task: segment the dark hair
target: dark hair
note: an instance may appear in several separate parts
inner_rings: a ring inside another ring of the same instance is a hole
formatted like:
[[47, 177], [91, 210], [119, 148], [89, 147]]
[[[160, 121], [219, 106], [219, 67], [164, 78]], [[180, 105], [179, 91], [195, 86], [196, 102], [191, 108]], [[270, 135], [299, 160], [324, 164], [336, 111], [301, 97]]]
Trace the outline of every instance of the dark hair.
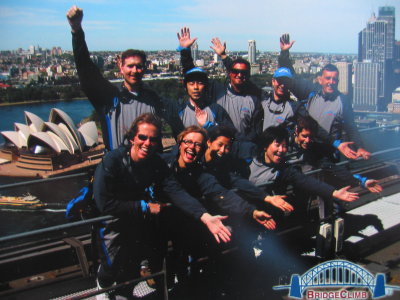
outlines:
[[182, 142], [185, 136], [190, 133], [198, 133], [202, 134], [203, 138], [202, 146], [202, 150], [200, 151], [204, 151], [205, 149], [206, 142], [208, 138], [208, 135], [206, 130], [196, 125], [191, 125], [193, 126], [186, 127], [182, 132], [178, 134], [177, 139], [177, 143], [179, 146]]
[[337, 67], [335, 65], [331, 64], [328, 64], [324, 66], [321, 72], [321, 75], [324, 71], [333, 72], [338, 72], [339, 74], [339, 71]]
[[296, 129], [296, 133], [299, 133], [304, 129], [311, 131], [311, 133], [316, 134], [318, 129], [318, 123], [310, 116], [300, 116], [297, 118]]
[[235, 128], [229, 126], [223, 125], [218, 125], [220, 126], [215, 126], [208, 131], [208, 140], [211, 142], [215, 141], [217, 138], [221, 136], [226, 137], [231, 140], [233, 140], [235, 136], [236, 130]]
[[233, 69], [235, 64], [245, 64], [247, 67], [249, 71], [250, 74], [250, 69], [251, 69], [249, 61], [246, 60], [242, 58], [236, 58], [236, 59], [232, 61], [231, 65], [231, 69]]
[[151, 113], [145, 113], [140, 115], [133, 121], [133, 122], [129, 130], [126, 134], [125, 136], [129, 141], [133, 139], [136, 135], [137, 134], [139, 125], [140, 125], [145, 123], [154, 125], [157, 128], [159, 141], [158, 142], [159, 145], [162, 145], [161, 140], [161, 133], [162, 123], [160, 119], [158, 117]]
[[288, 132], [286, 128], [282, 126], [278, 126], [276, 127], [270, 127], [264, 130], [262, 134], [259, 136], [257, 144], [257, 151], [256, 156], [259, 161], [264, 161], [265, 157], [264, 149], [269, 147], [269, 145], [276, 141], [280, 143], [285, 140], [287, 144], [288, 142], [289, 136]]
[[133, 49], [129, 49], [124, 51], [123, 51], [120, 56], [120, 59], [121, 65], [124, 65], [124, 62], [126, 58], [137, 56], [141, 58], [144, 66], [147, 60], [145, 52], [141, 50]]

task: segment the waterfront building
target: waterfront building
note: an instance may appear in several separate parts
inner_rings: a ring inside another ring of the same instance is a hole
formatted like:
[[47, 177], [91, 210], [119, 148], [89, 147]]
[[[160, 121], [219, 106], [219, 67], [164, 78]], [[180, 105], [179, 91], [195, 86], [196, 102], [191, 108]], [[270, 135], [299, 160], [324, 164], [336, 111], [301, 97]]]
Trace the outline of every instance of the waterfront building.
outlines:
[[251, 65], [252, 64], [256, 64], [256, 41], [254, 40], [249, 40], [248, 43], [248, 59]]
[[5, 144], [0, 150], [0, 161], [7, 164], [1, 168], [0, 176], [10, 173], [8, 169], [12, 170], [13, 176], [21, 176], [25, 177], [38, 176], [49, 176], [51, 172], [62, 173], [63, 171], [68, 172], [97, 164], [101, 158], [104, 152], [104, 145], [100, 145], [98, 132], [95, 122], [92, 121], [85, 123], [78, 128], [74, 124], [71, 118], [63, 111], [52, 107], [50, 113], [48, 122], [43, 121], [41, 118], [31, 112], [25, 111], [25, 124], [19, 123], [14, 123], [14, 131], [4, 131], [0, 132], [5, 140]]

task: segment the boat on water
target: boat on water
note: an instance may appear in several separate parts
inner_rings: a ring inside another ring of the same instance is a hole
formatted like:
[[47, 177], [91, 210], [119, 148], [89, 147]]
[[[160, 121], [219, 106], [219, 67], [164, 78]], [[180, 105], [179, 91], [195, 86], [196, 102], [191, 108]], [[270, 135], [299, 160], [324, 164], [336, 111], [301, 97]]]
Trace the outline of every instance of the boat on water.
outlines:
[[27, 195], [23, 196], [0, 196], [0, 209], [6, 209], [31, 210], [42, 209], [47, 207], [47, 204], [42, 202], [42, 201], [35, 196], [31, 195]]
[[65, 204], [61, 203], [45, 203], [43, 202], [35, 196], [29, 194], [22, 196], [0, 196], [0, 210], [15, 210], [19, 211], [23, 210], [28, 211], [44, 210], [59, 211], [65, 211]]

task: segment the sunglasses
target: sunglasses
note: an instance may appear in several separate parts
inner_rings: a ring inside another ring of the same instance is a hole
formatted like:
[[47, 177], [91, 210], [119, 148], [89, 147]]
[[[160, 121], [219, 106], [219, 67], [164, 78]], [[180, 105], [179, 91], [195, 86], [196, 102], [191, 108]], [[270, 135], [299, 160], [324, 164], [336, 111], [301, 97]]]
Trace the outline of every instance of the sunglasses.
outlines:
[[249, 76], [249, 71], [247, 70], [235, 69], [231, 69], [231, 74], [232, 72], [235, 76], [236, 75], [240, 74], [244, 76]]
[[150, 137], [146, 135], [142, 134], [138, 134], [137, 136], [139, 140], [144, 141], [150, 140], [150, 143], [157, 143], [159, 139], [158, 137]]
[[202, 143], [194, 142], [191, 140], [182, 140], [183, 143], [188, 146], [192, 146], [193, 144], [196, 148], [200, 148], [202, 147]]
[[274, 78], [275, 81], [280, 85], [290, 86], [291, 82], [292, 82], [290, 78], [284, 77], [277, 77], [279, 78]]

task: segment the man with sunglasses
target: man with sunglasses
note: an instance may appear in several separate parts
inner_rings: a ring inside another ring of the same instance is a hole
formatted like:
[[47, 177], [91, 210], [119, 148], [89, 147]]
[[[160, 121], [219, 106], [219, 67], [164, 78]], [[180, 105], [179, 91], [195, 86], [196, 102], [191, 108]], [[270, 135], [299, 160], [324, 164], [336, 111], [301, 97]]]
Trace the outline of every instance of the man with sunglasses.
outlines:
[[254, 124], [254, 117], [257, 111], [261, 109], [260, 100], [261, 90], [256, 87], [250, 80], [250, 64], [247, 60], [240, 58], [232, 60], [225, 54], [226, 44], [222, 44], [218, 38], [213, 38], [211, 47], [217, 55], [221, 57], [228, 72], [228, 79], [229, 83], [225, 85], [214, 83], [211, 90], [212, 99], [226, 110], [232, 121], [237, 132], [237, 136], [236, 137], [238, 141], [251, 141], [255, 139]]
[[92, 61], [89, 54], [81, 24], [83, 17], [83, 10], [73, 5], [67, 13], [67, 18], [71, 27], [73, 51], [81, 87], [94, 107], [99, 116], [102, 129], [104, 143], [107, 149], [111, 150], [116, 148], [123, 142], [123, 138], [132, 123], [139, 115], [148, 112], [163, 116], [163, 105], [156, 93], [147, 88], [143, 85], [142, 78], [145, 72], [146, 56], [143, 51], [130, 49], [122, 52], [117, 62], [122, 76], [124, 80], [121, 86], [117, 87], [104, 78], [98, 68]]
[[[317, 78], [319, 86], [294, 76], [290, 90], [300, 100], [307, 99], [305, 107], [307, 114], [317, 121], [319, 127], [316, 136], [320, 140], [328, 144], [333, 148], [333, 152], [336, 150], [340, 151], [344, 156], [350, 159], [355, 159], [361, 157], [368, 160], [371, 154], [363, 148], [362, 140], [354, 121], [354, 113], [349, 99], [338, 90], [339, 72], [336, 66], [328, 63], [322, 70], [321, 75]], [[279, 65], [290, 69], [294, 75], [294, 70], [289, 55], [289, 51], [294, 42], [290, 42], [290, 38], [288, 34], [283, 34], [280, 40], [281, 50], [279, 61]], [[345, 131], [349, 141], [345, 141], [342, 135], [342, 131]], [[336, 156], [335, 160], [340, 159]]]
[[279, 68], [274, 73], [272, 79], [272, 85], [273, 91], [265, 94], [261, 103], [263, 109], [259, 110], [255, 118], [256, 120], [256, 126], [257, 134], [259, 135], [266, 129], [273, 126], [278, 126], [283, 124], [286, 126], [293, 126], [295, 113], [297, 108], [296, 102], [292, 101], [290, 98], [289, 86], [290, 87], [293, 76], [289, 68]]

